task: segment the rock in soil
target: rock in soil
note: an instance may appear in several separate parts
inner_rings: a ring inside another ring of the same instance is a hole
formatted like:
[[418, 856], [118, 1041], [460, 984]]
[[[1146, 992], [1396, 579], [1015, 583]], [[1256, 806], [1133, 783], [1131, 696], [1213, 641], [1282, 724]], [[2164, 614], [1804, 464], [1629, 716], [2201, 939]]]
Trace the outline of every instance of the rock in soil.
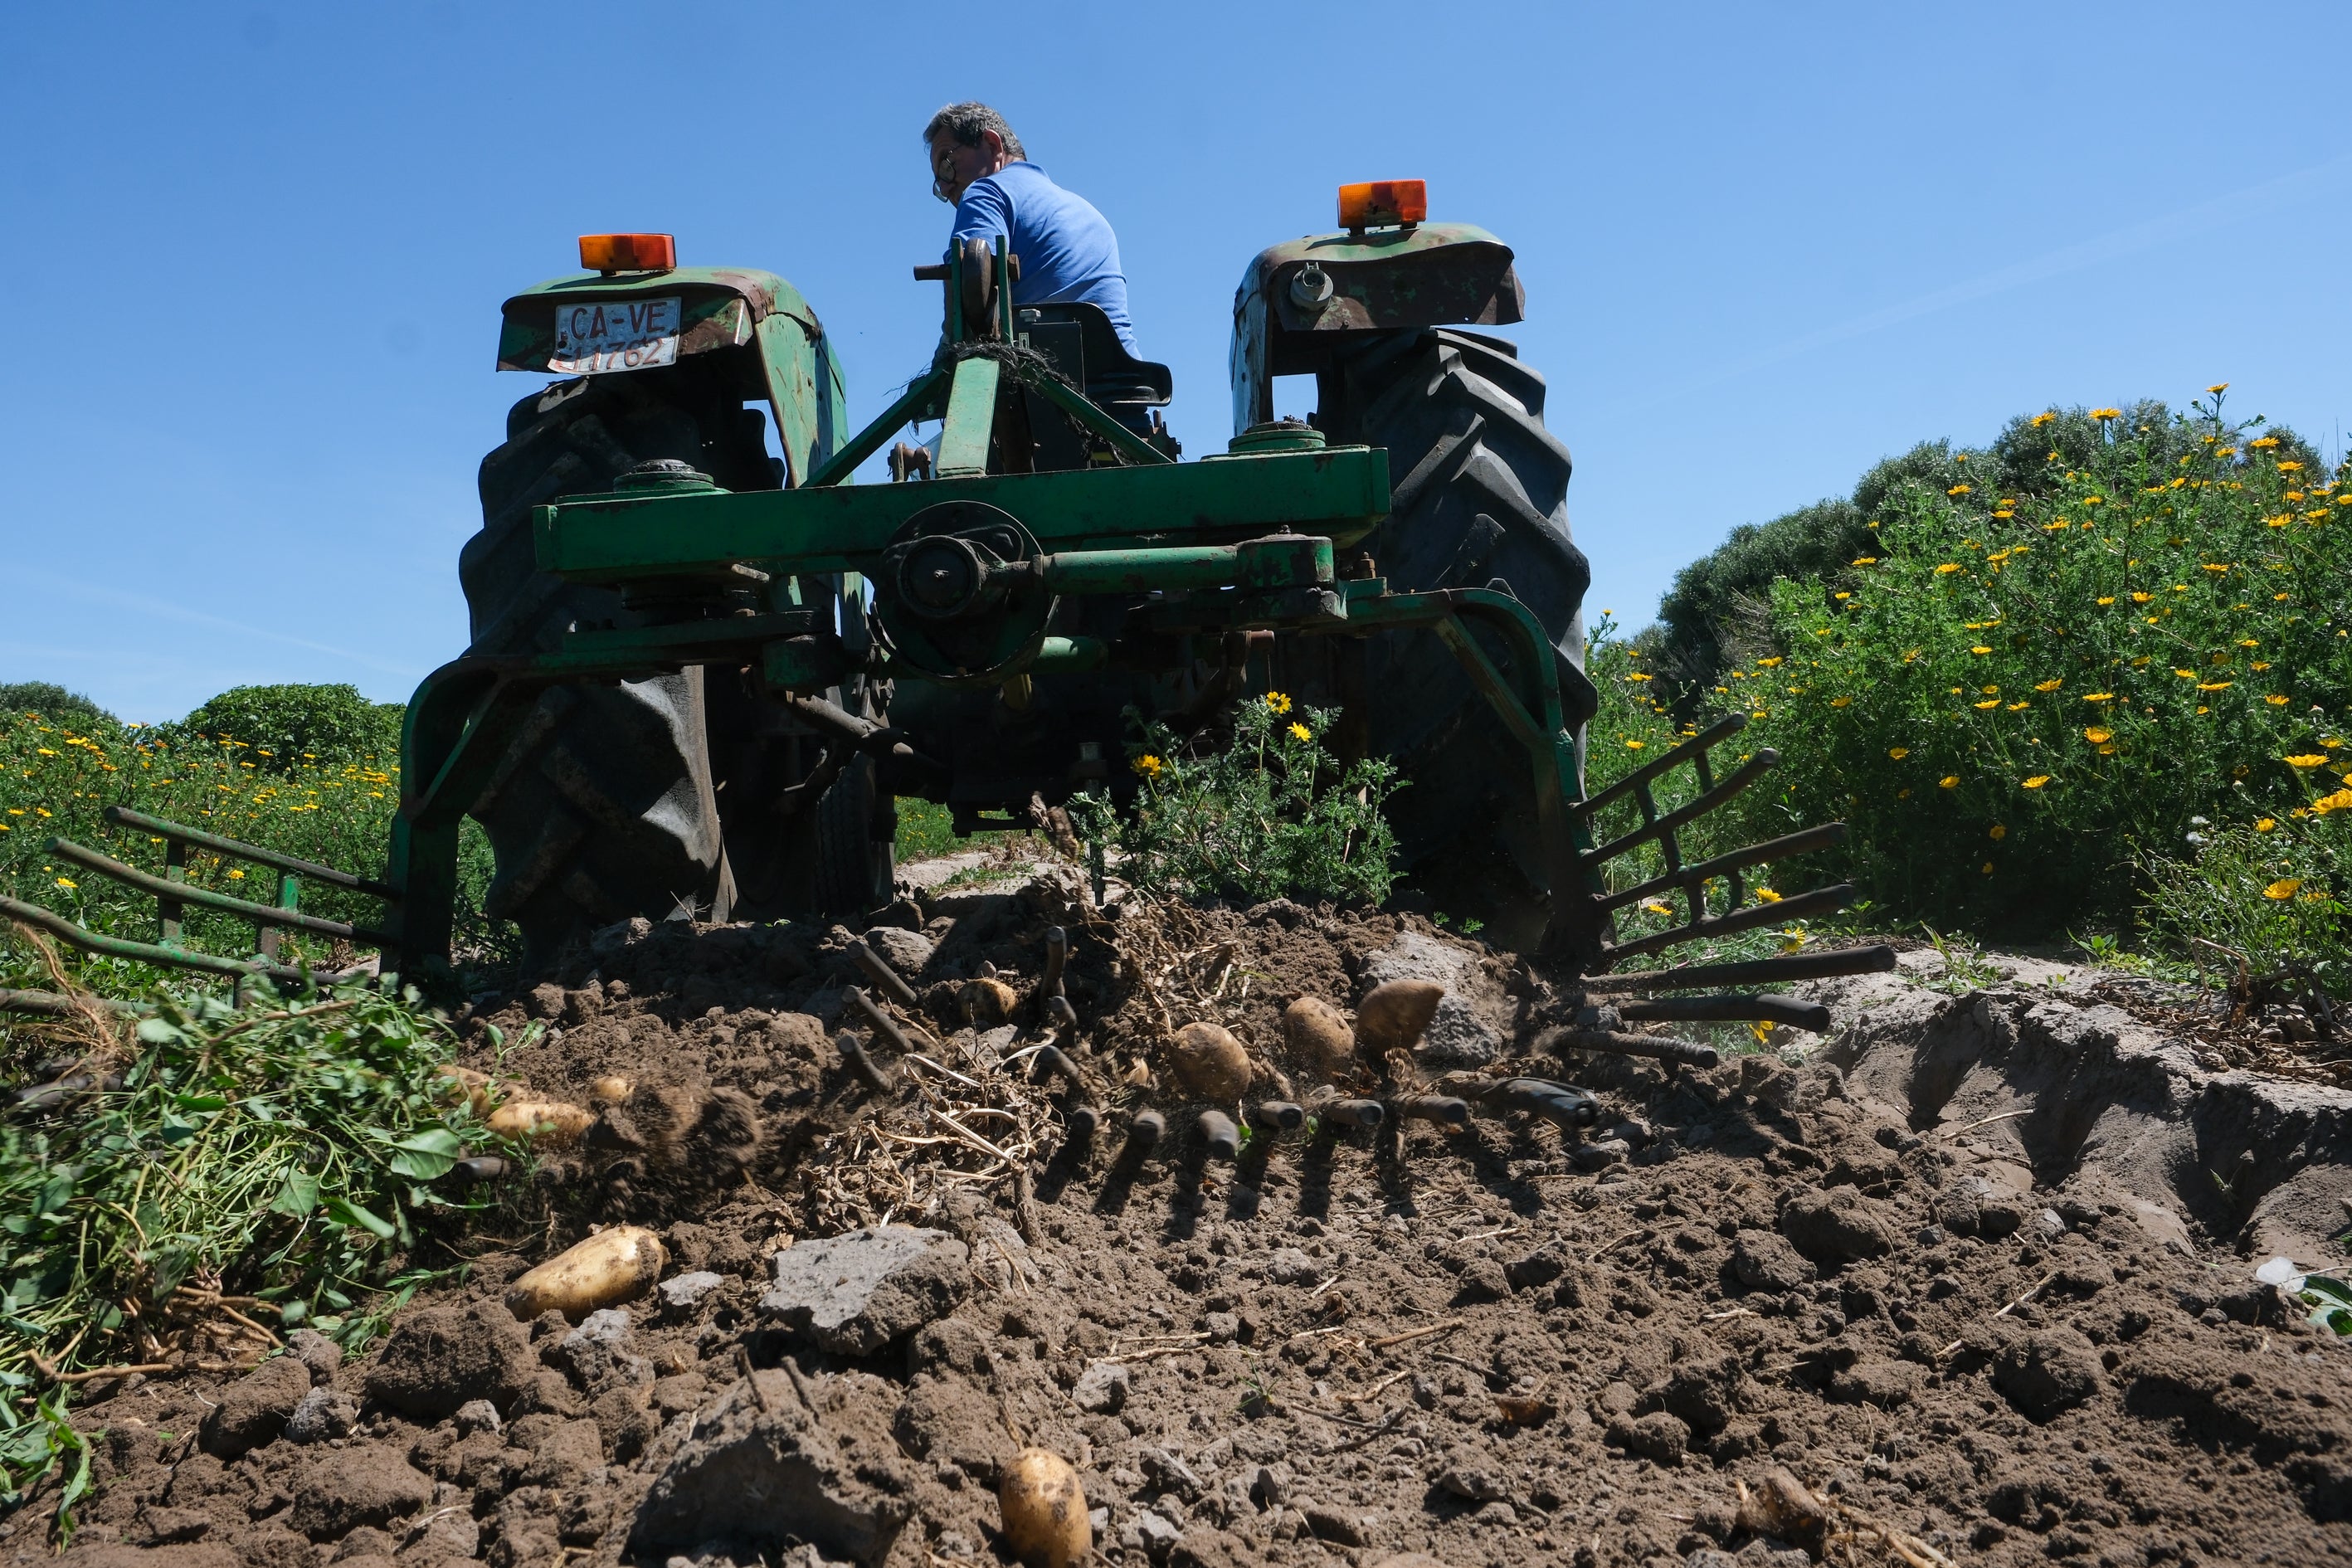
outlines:
[[773, 1255], [773, 1286], [761, 1298], [761, 1310], [819, 1350], [854, 1356], [868, 1355], [950, 1311], [969, 1286], [966, 1245], [944, 1231], [886, 1225], [822, 1240], [802, 1242]]

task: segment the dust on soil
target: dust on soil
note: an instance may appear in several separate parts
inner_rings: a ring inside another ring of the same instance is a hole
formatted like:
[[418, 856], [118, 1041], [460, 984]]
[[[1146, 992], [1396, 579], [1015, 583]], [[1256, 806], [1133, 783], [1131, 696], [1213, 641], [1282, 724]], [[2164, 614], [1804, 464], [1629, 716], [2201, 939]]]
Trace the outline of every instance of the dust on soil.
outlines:
[[[2080, 978], [1946, 999], [1895, 975], [1822, 985], [1840, 1028], [1802, 1067], [1758, 1054], [1706, 1072], [1536, 1052], [1564, 1002], [1550, 978], [1413, 918], [1327, 910], [1129, 907], [1113, 921], [1051, 876], [1014, 889], [940, 894], [904, 913], [933, 952], [895, 936], [929, 1032], [881, 1096], [847, 1070], [832, 1041], [857, 973], [842, 928], [614, 928], [554, 982], [467, 1017], [469, 1063], [583, 1101], [603, 1074], [636, 1080], [575, 1152], [548, 1162], [462, 1284], [415, 1303], [370, 1359], [341, 1365], [314, 1344], [302, 1368], [93, 1386], [76, 1423], [104, 1435], [69, 1563], [155, 1565], [616, 1562], [1001, 1563], [996, 1473], [1023, 1443], [1052, 1448], [1077, 1466], [1104, 1557], [1130, 1563], [1374, 1563], [1414, 1552], [1446, 1564], [1873, 1562], [2210, 1563], [2352, 1559], [2352, 1449], [2344, 1350], [2252, 1280], [2250, 1246], [2315, 1234], [2308, 1214], [2352, 1180], [2345, 1094], [2308, 1085], [2288, 1099], [2132, 1034]], [[1259, 1075], [1249, 1098], [1309, 1099], [1326, 1080], [1285, 1047], [1279, 1009], [1302, 994], [1348, 1005], [1397, 967], [1454, 973], [1444, 1064], [1370, 1063], [1336, 1088], [1393, 1093], [1448, 1065], [1579, 1083], [1603, 1109], [1581, 1135], [1516, 1113], [1381, 1135], [1253, 1140], [1238, 1165], [1206, 1158], [1157, 1047], [1167, 1026], [1213, 1017], [1241, 1037]], [[778, 1248], [877, 1224], [927, 1226], [962, 1244], [961, 1299], [869, 1356], [819, 1353], [760, 1306]], [[603, 1222], [658, 1228], [674, 1285], [605, 1320], [513, 1324], [499, 1300], [513, 1277]], [[1051, 923], [1070, 931], [1071, 1053], [1106, 1123], [1090, 1152], [1065, 1141], [1067, 1089], [1028, 1082], [1020, 1052], [1047, 1037], [1036, 983]], [[2163, 1101], [2183, 1131], [2160, 1191], [2101, 1136]], [[0, 1555], [38, 1561], [53, 1495], [39, 1491], [0, 1527]], [[1165, 1110], [1170, 1136], [1143, 1161], [1119, 1146], [1128, 1108]], [[743, 1467], [688, 1503], [679, 1455], [724, 1451]], [[751, 1508], [782, 1455], [799, 1457], [806, 1507]], [[1815, 1506], [1762, 1515], [1776, 1469], [1810, 1488]], [[992, 971], [1016, 989], [1009, 1024], [970, 984]], [[2198, 1197], [2210, 1159], [2239, 1195]]]

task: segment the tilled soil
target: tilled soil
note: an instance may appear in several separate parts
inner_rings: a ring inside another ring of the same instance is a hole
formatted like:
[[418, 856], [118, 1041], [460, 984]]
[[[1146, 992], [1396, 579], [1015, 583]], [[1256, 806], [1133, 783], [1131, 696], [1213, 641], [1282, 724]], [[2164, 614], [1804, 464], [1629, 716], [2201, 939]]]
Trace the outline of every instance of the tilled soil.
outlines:
[[[2352, 1095], [2221, 1071], [2102, 1001], [2080, 974], [1948, 998], [1901, 974], [1822, 984], [1840, 1026], [1801, 1066], [1755, 1054], [1707, 1071], [1538, 1052], [1562, 998], [1546, 976], [1411, 918], [1302, 909], [1131, 910], [1108, 920], [1053, 879], [909, 907], [931, 951], [889, 937], [920, 994], [919, 1053], [879, 1094], [847, 1069], [832, 1040], [856, 973], [838, 928], [615, 928], [555, 983], [469, 1017], [469, 1063], [583, 1101], [599, 1075], [631, 1077], [635, 1091], [514, 1200], [463, 1283], [415, 1303], [364, 1363], [310, 1340], [240, 1380], [132, 1379], [78, 1406], [100, 1485], [66, 1561], [131, 1563], [1002, 1563], [995, 1481], [1018, 1446], [1050, 1447], [1078, 1468], [1104, 1559], [1136, 1563], [1378, 1563], [1415, 1552], [1445, 1564], [1873, 1562], [2216, 1563], [2352, 1560], [2352, 1359], [2251, 1273], [2273, 1247], [2315, 1264], [2352, 1186]], [[1237, 1163], [1207, 1158], [1158, 1047], [1167, 1025], [1215, 1018], [1251, 1047], [1260, 1097], [1307, 1099], [1330, 1077], [1286, 1051], [1278, 1012], [1300, 994], [1352, 1005], [1373, 978], [1451, 972], [1452, 1001], [1413, 1063], [1342, 1068], [1336, 1088], [1391, 1095], [1450, 1069], [1576, 1082], [1604, 1108], [1580, 1135], [1518, 1114], [1381, 1134], [1253, 1139]], [[821, 1352], [761, 1304], [777, 1249], [873, 1225], [928, 1226], [961, 1243], [961, 1270], [919, 1323], [866, 1355]], [[670, 1277], [616, 1318], [515, 1323], [499, 1300], [511, 1278], [602, 1222], [659, 1229]], [[1027, 1084], [1016, 1053], [1045, 1037], [1036, 988], [1049, 922], [1069, 930], [1079, 1094]], [[0, 1522], [0, 1554], [37, 1561], [53, 1495]], [[1126, 1109], [1163, 1109], [1171, 1132], [1146, 1159], [1119, 1148]], [[1105, 1108], [1105, 1132], [1082, 1152], [1062, 1131], [1078, 1100]], [[970, 983], [992, 971], [1014, 991], [1006, 1024]], [[794, 1463], [815, 1490], [772, 1485]]]

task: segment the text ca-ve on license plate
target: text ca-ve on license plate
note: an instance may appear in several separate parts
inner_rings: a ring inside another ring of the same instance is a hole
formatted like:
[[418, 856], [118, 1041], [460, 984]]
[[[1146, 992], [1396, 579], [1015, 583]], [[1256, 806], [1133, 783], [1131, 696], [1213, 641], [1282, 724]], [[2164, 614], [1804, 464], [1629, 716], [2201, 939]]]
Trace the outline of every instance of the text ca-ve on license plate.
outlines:
[[592, 374], [671, 364], [676, 362], [683, 297], [559, 303], [556, 313], [556, 347], [549, 361], [549, 370], [562, 374]]

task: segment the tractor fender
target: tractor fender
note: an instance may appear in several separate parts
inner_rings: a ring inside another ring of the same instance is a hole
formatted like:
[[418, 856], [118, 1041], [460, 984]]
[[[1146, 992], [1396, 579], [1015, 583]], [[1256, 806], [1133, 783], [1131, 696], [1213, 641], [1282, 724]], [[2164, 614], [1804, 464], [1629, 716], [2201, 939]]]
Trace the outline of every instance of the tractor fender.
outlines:
[[1230, 363], [1234, 434], [1274, 417], [1271, 384], [1276, 376], [1312, 373], [1324, 367], [1337, 335], [1455, 325], [1508, 325], [1523, 320], [1524, 298], [1510, 247], [1488, 232], [1466, 224], [1422, 224], [1406, 227], [1313, 236], [1268, 247], [1253, 259], [1236, 293]]
[[650, 273], [568, 275], [535, 285], [504, 301], [497, 369], [548, 372], [556, 342], [556, 314], [564, 308], [676, 296], [681, 300], [678, 358], [727, 353], [740, 368], [731, 374], [744, 400], [768, 403], [784, 455], [791, 484], [800, 484], [825, 460], [847, 432], [844, 379], [817, 316], [794, 287], [772, 272], [744, 268], [678, 268]]

